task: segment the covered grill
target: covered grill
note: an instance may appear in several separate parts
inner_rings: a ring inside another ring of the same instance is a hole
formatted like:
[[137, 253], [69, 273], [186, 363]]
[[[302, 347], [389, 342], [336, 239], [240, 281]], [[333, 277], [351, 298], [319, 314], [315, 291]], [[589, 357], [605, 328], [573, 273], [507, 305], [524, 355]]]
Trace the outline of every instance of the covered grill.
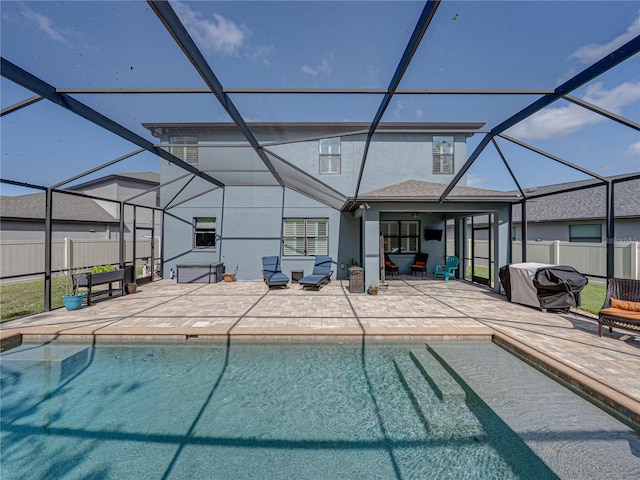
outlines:
[[588, 282], [587, 278], [572, 267], [568, 266], [559, 266], [529, 262], [508, 265], [501, 268], [499, 274], [502, 285], [509, 301], [543, 309], [566, 309], [572, 306], [581, 306], [580, 292]]
[[562, 309], [581, 305], [580, 292], [588, 283], [587, 277], [580, 273], [572, 267], [568, 266], [552, 266], [538, 269], [534, 277], [533, 282], [537, 290], [537, 295], [542, 309]]

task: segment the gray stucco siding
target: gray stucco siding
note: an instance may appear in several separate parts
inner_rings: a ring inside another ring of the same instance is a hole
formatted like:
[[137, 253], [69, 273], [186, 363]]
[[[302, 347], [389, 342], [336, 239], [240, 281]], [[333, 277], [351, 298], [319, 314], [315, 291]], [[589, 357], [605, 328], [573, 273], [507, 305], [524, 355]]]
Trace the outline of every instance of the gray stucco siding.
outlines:
[[[299, 193], [279, 187], [226, 187], [224, 197], [224, 212], [222, 208], [222, 197], [219, 191], [211, 192], [205, 202], [200, 199], [170, 210], [170, 215], [165, 216], [165, 273], [179, 263], [224, 261], [227, 271], [233, 271], [238, 264], [238, 279], [258, 279], [262, 277], [262, 256], [281, 255], [283, 272], [290, 276], [291, 269], [301, 269], [308, 273], [313, 270], [314, 257], [282, 257], [282, 222], [284, 217], [329, 218], [329, 255], [335, 259], [339, 257], [339, 244], [341, 213]], [[216, 217], [216, 232], [220, 237], [214, 249], [193, 249], [193, 217], [210, 216]], [[210, 206], [195, 206], [206, 204]]]

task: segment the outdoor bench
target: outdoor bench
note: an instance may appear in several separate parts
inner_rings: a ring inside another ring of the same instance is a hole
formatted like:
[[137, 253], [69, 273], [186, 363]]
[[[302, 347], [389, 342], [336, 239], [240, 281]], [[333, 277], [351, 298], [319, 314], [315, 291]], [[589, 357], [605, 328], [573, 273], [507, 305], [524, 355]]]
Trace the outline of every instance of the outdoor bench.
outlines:
[[[86, 297], [87, 301], [87, 305], [91, 305], [92, 296], [95, 296], [105, 294], [112, 296], [114, 292], [118, 292], [122, 295], [124, 295], [125, 283], [125, 269], [114, 270], [114, 271], [95, 273], [88, 272], [76, 274], [73, 277], [74, 285], [77, 287], [83, 287], [87, 288], [87, 292]], [[108, 288], [98, 291], [94, 291], [93, 287], [97, 285], [104, 285], [108, 283]], [[113, 288], [113, 283], [120, 282], [120, 288]]]
[[608, 282], [607, 293], [603, 306], [598, 315], [599, 327], [599, 336], [602, 336], [602, 330], [603, 326], [608, 326], [611, 333], [613, 327], [632, 331], [636, 332], [640, 332], [640, 280], [612, 278]]

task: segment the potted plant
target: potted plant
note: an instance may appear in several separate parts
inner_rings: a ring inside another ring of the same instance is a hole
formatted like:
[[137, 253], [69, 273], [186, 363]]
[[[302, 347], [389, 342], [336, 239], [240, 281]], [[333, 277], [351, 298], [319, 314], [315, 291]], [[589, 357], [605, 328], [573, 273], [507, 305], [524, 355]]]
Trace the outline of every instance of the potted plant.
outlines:
[[231, 273], [223, 273], [223, 278], [224, 282], [234, 282], [238, 271], [238, 265], [236, 265], [236, 267], [235, 272]]
[[78, 292], [78, 283], [74, 279], [74, 275], [71, 270], [63, 271], [61, 270], [61, 277], [58, 277], [59, 280], [64, 282], [65, 291], [65, 295], [63, 295], [63, 303], [68, 311], [81, 309], [84, 298], [84, 293]]
[[130, 282], [125, 287], [127, 294], [132, 294], [136, 293], [137, 289], [137, 285], [138, 286], [136, 282]]
[[378, 295], [379, 285], [377, 282], [372, 282], [371, 284], [370, 282], [368, 289], [368, 293], [371, 295]]

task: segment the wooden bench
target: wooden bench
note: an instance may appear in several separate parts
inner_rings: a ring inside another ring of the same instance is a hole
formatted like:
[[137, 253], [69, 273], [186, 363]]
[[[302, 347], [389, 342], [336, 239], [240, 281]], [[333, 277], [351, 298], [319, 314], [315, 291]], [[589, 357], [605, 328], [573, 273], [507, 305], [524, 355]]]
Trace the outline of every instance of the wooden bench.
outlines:
[[612, 278], [608, 280], [608, 284], [606, 297], [603, 306], [598, 315], [599, 323], [599, 336], [602, 336], [602, 330], [603, 326], [608, 326], [611, 334], [613, 327], [632, 331], [636, 332], [640, 332], [640, 311], [636, 311], [612, 306], [612, 299], [628, 302], [640, 303], [640, 280]]
[[[125, 287], [125, 269], [114, 270], [114, 271], [95, 273], [88, 272], [76, 274], [73, 275], [74, 286], [87, 288], [87, 293], [86, 297], [88, 306], [91, 305], [92, 296], [95, 296], [105, 294], [112, 296], [114, 292], [118, 292], [122, 295], [124, 295]], [[108, 283], [108, 288], [98, 291], [93, 291], [93, 287], [97, 285], [103, 285]], [[113, 288], [113, 283], [120, 282], [120, 288]]]

